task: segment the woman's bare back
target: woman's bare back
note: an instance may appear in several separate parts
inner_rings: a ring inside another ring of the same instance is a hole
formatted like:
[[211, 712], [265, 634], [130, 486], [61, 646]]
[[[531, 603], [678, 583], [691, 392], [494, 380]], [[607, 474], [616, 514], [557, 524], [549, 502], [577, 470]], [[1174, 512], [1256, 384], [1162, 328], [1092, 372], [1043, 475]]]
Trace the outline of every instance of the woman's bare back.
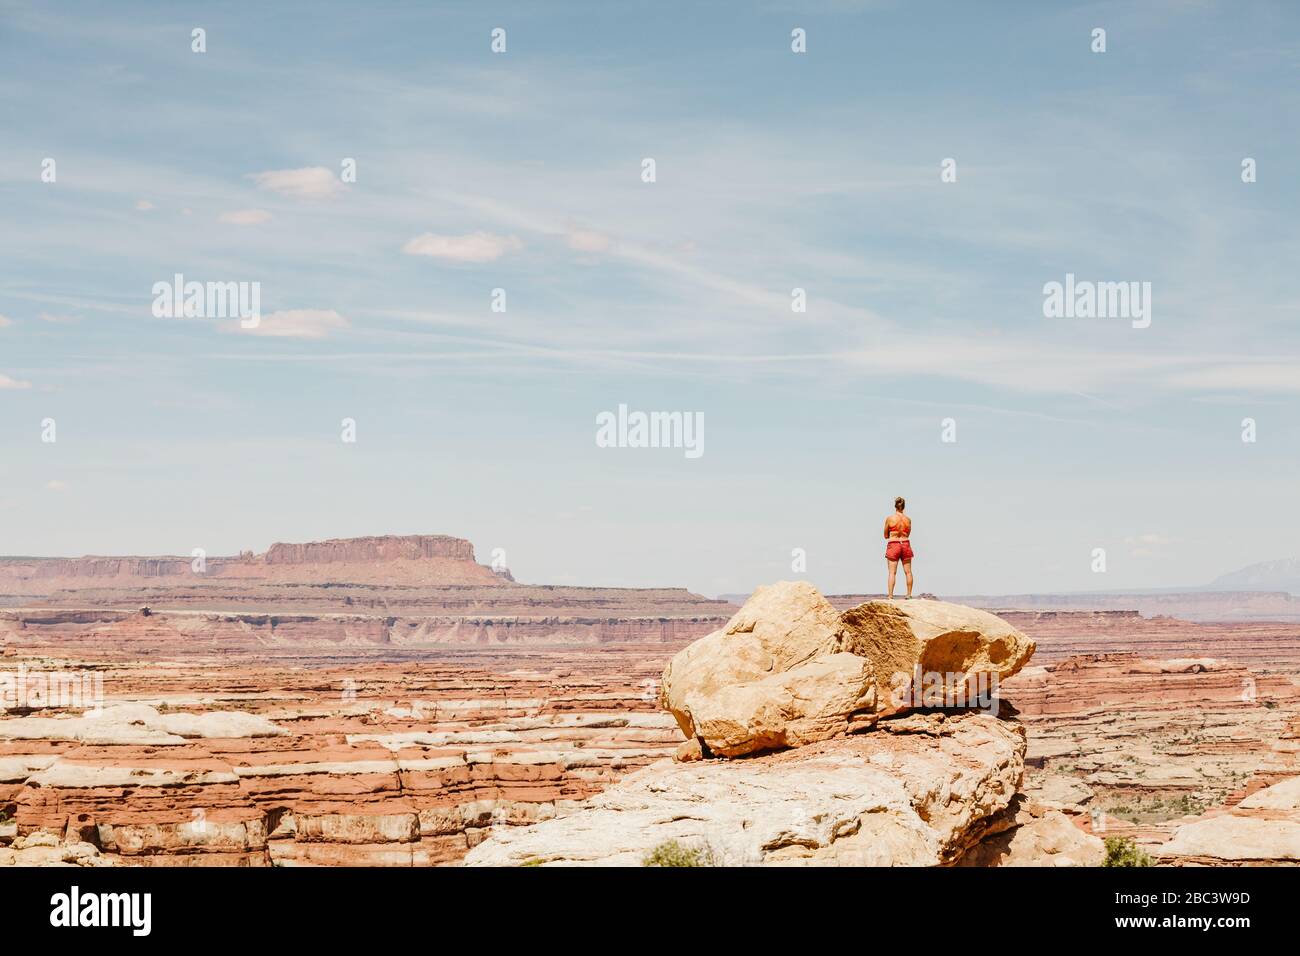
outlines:
[[905, 540], [909, 538], [912, 523], [910, 518], [900, 512], [889, 516], [886, 521], [889, 540]]

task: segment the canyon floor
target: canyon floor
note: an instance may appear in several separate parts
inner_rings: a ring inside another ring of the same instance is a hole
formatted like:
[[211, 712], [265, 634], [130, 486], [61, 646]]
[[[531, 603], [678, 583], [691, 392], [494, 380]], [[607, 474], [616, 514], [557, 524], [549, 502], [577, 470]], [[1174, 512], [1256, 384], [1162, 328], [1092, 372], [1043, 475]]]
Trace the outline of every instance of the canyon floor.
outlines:
[[[737, 606], [677, 590], [530, 587], [475, 563], [469, 543], [436, 535], [277, 545], [265, 555], [214, 560], [210, 578], [179, 558], [5, 559], [0, 568], [0, 691], [9, 691], [0, 714], [0, 863], [278, 866], [455, 864], [484, 839], [564, 813], [634, 771], [671, 756], [684, 737], [658, 703], [659, 679], [672, 654], [727, 622]], [[1163, 863], [1295, 863], [1297, 846], [1294, 807], [1278, 797], [1300, 773], [1300, 624], [1266, 621], [1198, 622], [1128, 610], [994, 606], [989, 609], [1037, 641], [1031, 664], [1002, 684], [1000, 698], [1027, 731], [1023, 793], [1044, 805], [1064, 809], [1084, 831], [1131, 837]], [[863, 595], [829, 597], [840, 610], [861, 603]]]

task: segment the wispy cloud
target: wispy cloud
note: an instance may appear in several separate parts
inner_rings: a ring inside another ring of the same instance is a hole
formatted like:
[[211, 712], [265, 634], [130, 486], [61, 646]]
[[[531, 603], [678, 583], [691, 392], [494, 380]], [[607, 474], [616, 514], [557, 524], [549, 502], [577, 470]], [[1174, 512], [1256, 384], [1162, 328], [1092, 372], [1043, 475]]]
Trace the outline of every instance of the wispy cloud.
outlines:
[[1125, 543], [1129, 550], [1130, 557], [1137, 558], [1150, 558], [1163, 556], [1169, 547], [1175, 543], [1175, 539], [1160, 533], [1147, 533], [1139, 535], [1125, 537]]
[[570, 248], [576, 251], [591, 253], [598, 253], [607, 251], [612, 244], [612, 239], [608, 236], [594, 230], [574, 228], [567, 233], [567, 243]]
[[291, 198], [303, 200], [316, 200], [333, 198], [347, 189], [333, 171], [325, 167], [316, 166], [293, 169], [264, 171], [249, 175], [260, 188]]
[[27, 389], [31, 387], [31, 383], [28, 381], [15, 379], [5, 374], [0, 374], [0, 389]]
[[335, 310], [321, 310], [305, 309], [276, 311], [262, 316], [257, 326], [248, 329], [240, 325], [227, 327], [245, 334], [279, 338], [321, 339], [349, 326], [349, 321]]
[[244, 225], [256, 225], [270, 221], [273, 217], [269, 211], [261, 209], [245, 209], [220, 213], [218, 221], [225, 224]]
[[466, 235], [455, 236], [424, 233], [407, 241], [402, 249], [404, 254], [465, 263], [482, 263], [496, 260], [509, 252], [521, 249], [524, 243], [515, 236], [504, 236], [481, 231]]

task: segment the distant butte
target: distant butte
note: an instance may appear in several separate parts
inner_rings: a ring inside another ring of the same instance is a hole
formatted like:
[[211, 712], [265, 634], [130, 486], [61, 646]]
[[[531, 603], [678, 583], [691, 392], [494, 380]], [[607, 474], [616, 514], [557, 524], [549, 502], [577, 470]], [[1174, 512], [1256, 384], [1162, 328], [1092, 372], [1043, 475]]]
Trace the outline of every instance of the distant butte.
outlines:
[[198, 559], [179, 557], [0, 558], [0, 640], [32, 647], [83, 648], [106, 654], [152, 649], [165, 653], [192, 653], [292, 645], [305, 650], [345, 645], [381, 648], [449, 644], [464, 645], [650, 643], [690, 640], [718, 627], [736, 608], [724, 601], [707, 599], [681, 588], [592, 588], [518, 584], [508, 572], [477, 563], [471, 541], [446, 535], [360, 537], [271, 546], [266, 553]]
[[264, 555], [245, 552], [237, 556], [98, 556], [71, 558], [0, 558], [0, 592], [15, 594], [47, 594], [61, 589], [93, 587], [102, 582], [110, 586], [155, 585], [163, 581], [199, 585], [233, 578], [284, 582], [425, 585], [495, 585], [510, 581], [509, 577], [475, 561], [473, 545], [467, 540], [445, 535], [406, 535], [335, 539], [297, 544], [274, 543]]

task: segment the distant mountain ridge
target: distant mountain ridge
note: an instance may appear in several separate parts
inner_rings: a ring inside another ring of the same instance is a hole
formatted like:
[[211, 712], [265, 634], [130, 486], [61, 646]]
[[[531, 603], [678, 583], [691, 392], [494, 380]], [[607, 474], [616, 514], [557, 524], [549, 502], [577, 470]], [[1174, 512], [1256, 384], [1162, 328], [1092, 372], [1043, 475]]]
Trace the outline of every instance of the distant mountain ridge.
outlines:
[[1270, 561], [1260, 562], [1220, 576], [1206, 586], [1210, 590], [1234, 590], [1238, 591], [1255, 590], [1283, 591], [1300, 596], [1300, 558], [1287, 558]]

